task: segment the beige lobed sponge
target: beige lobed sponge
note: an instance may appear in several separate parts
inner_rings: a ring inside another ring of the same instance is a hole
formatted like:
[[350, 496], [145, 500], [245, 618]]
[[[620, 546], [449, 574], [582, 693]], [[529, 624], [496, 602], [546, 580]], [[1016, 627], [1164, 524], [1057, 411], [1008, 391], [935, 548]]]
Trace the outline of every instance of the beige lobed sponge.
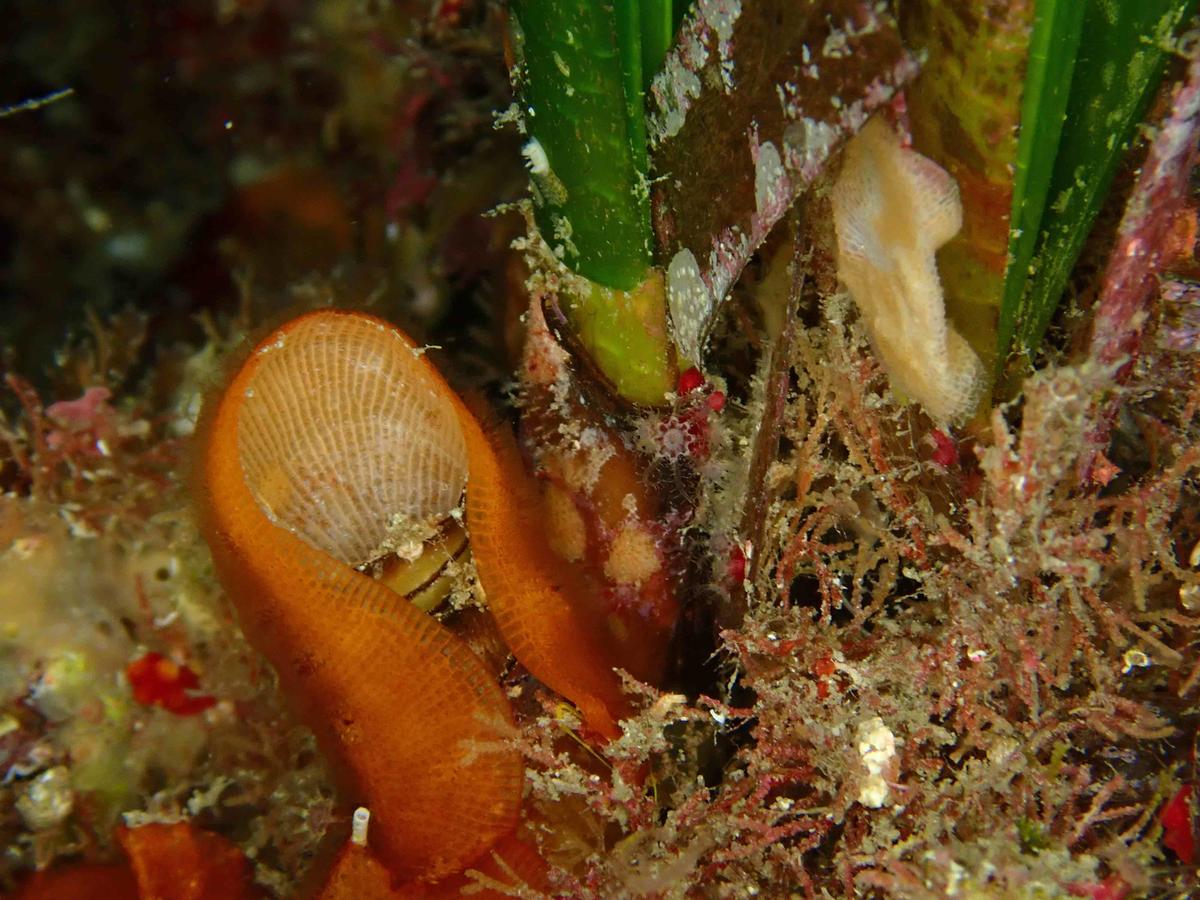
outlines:
[[963, 216], [957, 185], [948, 173], [933, 161], [903, 146], [889, 125], [878, 117], [871, 119], [845, 149], [842, 170], [831, 194], [838, 247], [838, 272], [857, 305], [874, 348], [887, 371], [894, 391], [920, 403], [939, 425], [963, 419], [973, 411], [984, 383], [981, 361], [960, 334], [947, 321], [934, 252], [959, 232]]

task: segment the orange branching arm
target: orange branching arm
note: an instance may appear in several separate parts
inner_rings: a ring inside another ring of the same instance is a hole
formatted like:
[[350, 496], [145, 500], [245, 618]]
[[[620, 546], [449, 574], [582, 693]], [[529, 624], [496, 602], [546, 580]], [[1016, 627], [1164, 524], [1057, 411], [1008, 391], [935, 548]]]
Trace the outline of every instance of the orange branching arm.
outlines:
[[501, 633], [515, 656], [541, 681], [573, 702], [580, 709], [588, 726], [607, 739], [620, 735], [616, 722], [629, 711], [614, 667], [616, 657], [607, 646], [607, 631], [589, 594], [592, 588], [574, 567], [557, 556], [548, 544], [537, 516], [541, 509], [539, 498], [520, 460], [512, 438], [496, 429], [488, 433], [462, 402], [457, 401], [469, 458], [466, 516], [472, 551], [480, 580]]
[[[371, 848], [396, 879], [437, 879], [458, 871], [514, 828], [518, 816], [523, 769], [519, 754], [505, 743], [513, 726], [506, 698], [465, 644], [434, 620], [378, 583], [314, 547], [267, 517], [248, 485], [239, 447], [239, 418], [248, 399], [255, 396], [256, 378], [264, 359], [291, 352], [309, 332], [319, 331], [333, 342], [317, 358], [329, 362], [355, 329], [372, 328], [383, 343], [380, 352], [403, 352], [421, 366], [429, 366], [400, 331], [368, 316], [324, 311], [294, 320], [267, 338], [254, 351], [204, 418], [199, 501], [204, 528], [222, 581], [236, 606], [245, 632], [277, 670], [283, 686], [344, 778], [349, 801], [371, 808]], [[310, 384], [322, 385], [333, 376], [321, 370]], [[303, 429], [313, 424], [297, 418], [289, 427]], [[372, 397], [357, 397], [353, 402], [372, 403]]]

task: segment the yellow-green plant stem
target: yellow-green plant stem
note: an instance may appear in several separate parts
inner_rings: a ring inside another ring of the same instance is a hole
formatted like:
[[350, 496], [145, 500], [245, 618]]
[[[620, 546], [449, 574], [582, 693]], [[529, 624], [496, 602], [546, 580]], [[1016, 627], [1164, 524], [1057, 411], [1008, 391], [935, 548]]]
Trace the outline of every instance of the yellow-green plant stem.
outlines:
[[515, 55], [513, 79], [528, 140], [525, 146], [538, 229], [557, 259], [591, 286], [559, 298], [579, 342], [614, 390], [635, 403], [658, 403], [674, 384], [661, 275], [652, 271], [644, 87], [661, 63], [671, 36], [673, 5], [667, 0], [623, 0], [581, 3], [565, 0], [513, 0], [511, 26]]
[[614, 289], [580, 279], [571, 280], [560, 297], [572, 327], [581, 343], [588, 349], [597, 368], [621, 396], [635, 403], [647, 405], [661, 404], [666, 393], [674, 389], [676, 372], [671, 362], [671, 348], [665, 314], [665, 285], [662, 273], [656, 269], [649, 271], [644, 281], [632, 291]]

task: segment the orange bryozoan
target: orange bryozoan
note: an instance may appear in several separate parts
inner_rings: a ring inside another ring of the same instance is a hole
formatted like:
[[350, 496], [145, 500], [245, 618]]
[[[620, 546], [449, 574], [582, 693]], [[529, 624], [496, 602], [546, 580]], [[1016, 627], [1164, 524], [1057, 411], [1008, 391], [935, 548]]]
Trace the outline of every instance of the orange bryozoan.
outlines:
[[502, 635], [520, 661], [540, 680], [578, 705], [592, 730], [613, 737], [624, 705], [608, 652], [571, 592], [584, 589], [543, 544], [533, 521], [536, 497], [511, 443], [485, 431], [407, 334], [386, 322], [358, 313], [322, 311], [300, 317], [276, 330], [256, 347], [205, 415], [198, 492], [205, 535], [246, 634], [278, 671], [281, 684], [344, 780], [345, 800], [371, 809], [371, 849], [397, 880], [433, 880], [460, 871], [515, 828], [519, 812], [523, 761], [510, 744], [513, 717], [503, 693], [465, 643], [431, 617], [355, 568], [385, 547], [398, 522], [440, 522], [458, 505], [465, 477], [467, 528], [479, 578]]

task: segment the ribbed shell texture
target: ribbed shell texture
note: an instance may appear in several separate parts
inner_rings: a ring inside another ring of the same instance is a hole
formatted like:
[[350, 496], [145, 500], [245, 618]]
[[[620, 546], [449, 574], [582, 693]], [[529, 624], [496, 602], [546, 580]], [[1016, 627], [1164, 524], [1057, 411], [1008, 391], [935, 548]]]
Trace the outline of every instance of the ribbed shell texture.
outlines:
[[249, 488], [270, 519], [294, 532], [305, 542], [352, 566], [368, 561], [379, 549], [395, 516], [421, 521], [440, 521], [459, 502], [467, 476], [466, 449], [455, 411], [445, 400], [445, 386], [430, 376], [430, 368], [398, 330], [362, 317], [307, 317], [259, 348], [255, 379], [242, 402], [238, 433], [239, 453]]

